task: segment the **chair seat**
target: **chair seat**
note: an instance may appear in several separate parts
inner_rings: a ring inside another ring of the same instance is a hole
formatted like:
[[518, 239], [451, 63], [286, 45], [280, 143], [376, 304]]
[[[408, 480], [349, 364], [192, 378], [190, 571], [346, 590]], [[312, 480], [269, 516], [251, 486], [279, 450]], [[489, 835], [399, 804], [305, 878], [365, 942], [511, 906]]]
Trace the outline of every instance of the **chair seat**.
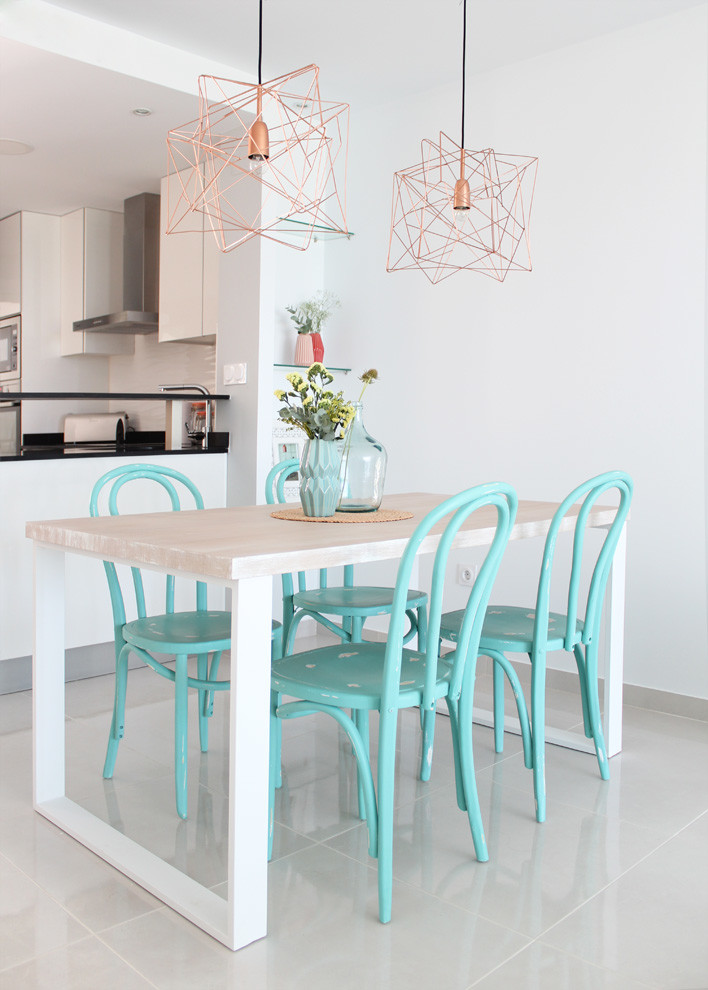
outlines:
[[[293, 594], [293, 603], [296, 608], [302, 608], [323, 613], [342, 615], [366, 615], [389, 614], [393, 600], [393, 588], [369, 586], [358, 586], [354, 587], [337, 587], [318, 589]], [[427, 597], [426, 593], [409, 588], [406, 609], [417, 608], [425, 604]]]
[[[323, 702], [325, 698], [336, 708], [380, 709], [381, 685], [386, 645], [382, 643], [358, 643], [330, 646], [291, 655], [275, 661], [272, 666], [272, 689], [278, 693], [295, 696], [303, 700]], [[422, 696], [426, 663], [425, 654], [403, 648], [402, 655], [399, 708], [419, 704]], [[442, 698], [447, 694], [450, 669], [440, 663], [436, 696]]]
[[[524, 607], [490, 605], [486, 613], [479, 648], [480, 653], [484, 653], [485, 648], [522, 653], [532, 652], [535, 611]], [[552, 612], [549, 615], [547, 650], [563, 650], [566, 634], [567, 618], [565, 614]], [[464, 613], [464, 609], [444, 614], [441, 618], [440, 637], [456, 644]], [[577, 619], [575, 642], [579, 642], [583, 627], [583, 622]]]
[[227, 611], [206, 610], [170, 613], [135, 620], [127, 623], [123, 628], [123, 636], [126, 642], [146, 650], [152, 649], [164, 653], [182, 654], [187, 653], [201, 653], [229, 649], [231, 634], [231, 614]]

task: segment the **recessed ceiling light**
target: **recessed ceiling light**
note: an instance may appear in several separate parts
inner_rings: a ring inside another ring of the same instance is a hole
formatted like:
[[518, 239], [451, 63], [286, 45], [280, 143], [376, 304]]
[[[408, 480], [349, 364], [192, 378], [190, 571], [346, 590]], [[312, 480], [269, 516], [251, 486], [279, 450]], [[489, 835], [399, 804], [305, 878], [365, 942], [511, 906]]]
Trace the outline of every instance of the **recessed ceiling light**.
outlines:
[[152, 110], [149, 108], [143, 107], [133, 108], [132, 113], [133, 115], [142, 117], [146, 116], [150, 116], [152, 114]]
[[34, 149], [34, 147], [26, 143], [19, 141], [7, 139], [0, 139], [0, 155], [4, 155], [8, 156], [15, 155], [23, 155], [31, 153]]

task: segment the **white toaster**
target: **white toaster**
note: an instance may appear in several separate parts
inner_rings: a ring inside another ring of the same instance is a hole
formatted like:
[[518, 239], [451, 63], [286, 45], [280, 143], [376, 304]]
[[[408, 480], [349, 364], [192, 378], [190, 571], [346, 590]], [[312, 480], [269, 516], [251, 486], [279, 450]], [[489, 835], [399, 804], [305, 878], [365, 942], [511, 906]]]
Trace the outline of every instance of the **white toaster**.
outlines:
[[64, 421], [64, 443], [82, 443], [100, 441], [122, 441], [126, 434], [128, 422], [128, 416], [125, 412], [110, 413], [66, 414]]

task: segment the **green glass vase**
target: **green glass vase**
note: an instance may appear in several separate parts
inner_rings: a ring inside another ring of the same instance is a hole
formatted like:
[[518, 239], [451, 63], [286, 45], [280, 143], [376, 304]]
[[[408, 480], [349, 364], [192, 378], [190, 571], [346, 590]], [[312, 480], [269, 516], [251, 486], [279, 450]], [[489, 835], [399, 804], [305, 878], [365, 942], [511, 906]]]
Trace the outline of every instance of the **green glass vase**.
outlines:
[[363, 403], [353, 403], [355, 410], [355, 416], [344, 439], [340, 478], [341, 492], [337, 509], [344, 512], [368, 512], [378, 510], [383, 497], [387, 460], [387, 452], [381, 443], [368, 434], [363, 422]]

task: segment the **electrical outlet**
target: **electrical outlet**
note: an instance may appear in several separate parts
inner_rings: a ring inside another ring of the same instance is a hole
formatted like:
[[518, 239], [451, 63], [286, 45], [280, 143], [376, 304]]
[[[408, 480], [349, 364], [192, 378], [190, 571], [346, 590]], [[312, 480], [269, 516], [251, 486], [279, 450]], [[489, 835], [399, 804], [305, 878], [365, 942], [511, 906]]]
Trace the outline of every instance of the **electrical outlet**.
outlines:
[[465, 586], [472, 586], [474, 583], [477, 576], [478, 569], [478, 565], [474, 564], [458, 564], [457, 577], [458, 584]]

